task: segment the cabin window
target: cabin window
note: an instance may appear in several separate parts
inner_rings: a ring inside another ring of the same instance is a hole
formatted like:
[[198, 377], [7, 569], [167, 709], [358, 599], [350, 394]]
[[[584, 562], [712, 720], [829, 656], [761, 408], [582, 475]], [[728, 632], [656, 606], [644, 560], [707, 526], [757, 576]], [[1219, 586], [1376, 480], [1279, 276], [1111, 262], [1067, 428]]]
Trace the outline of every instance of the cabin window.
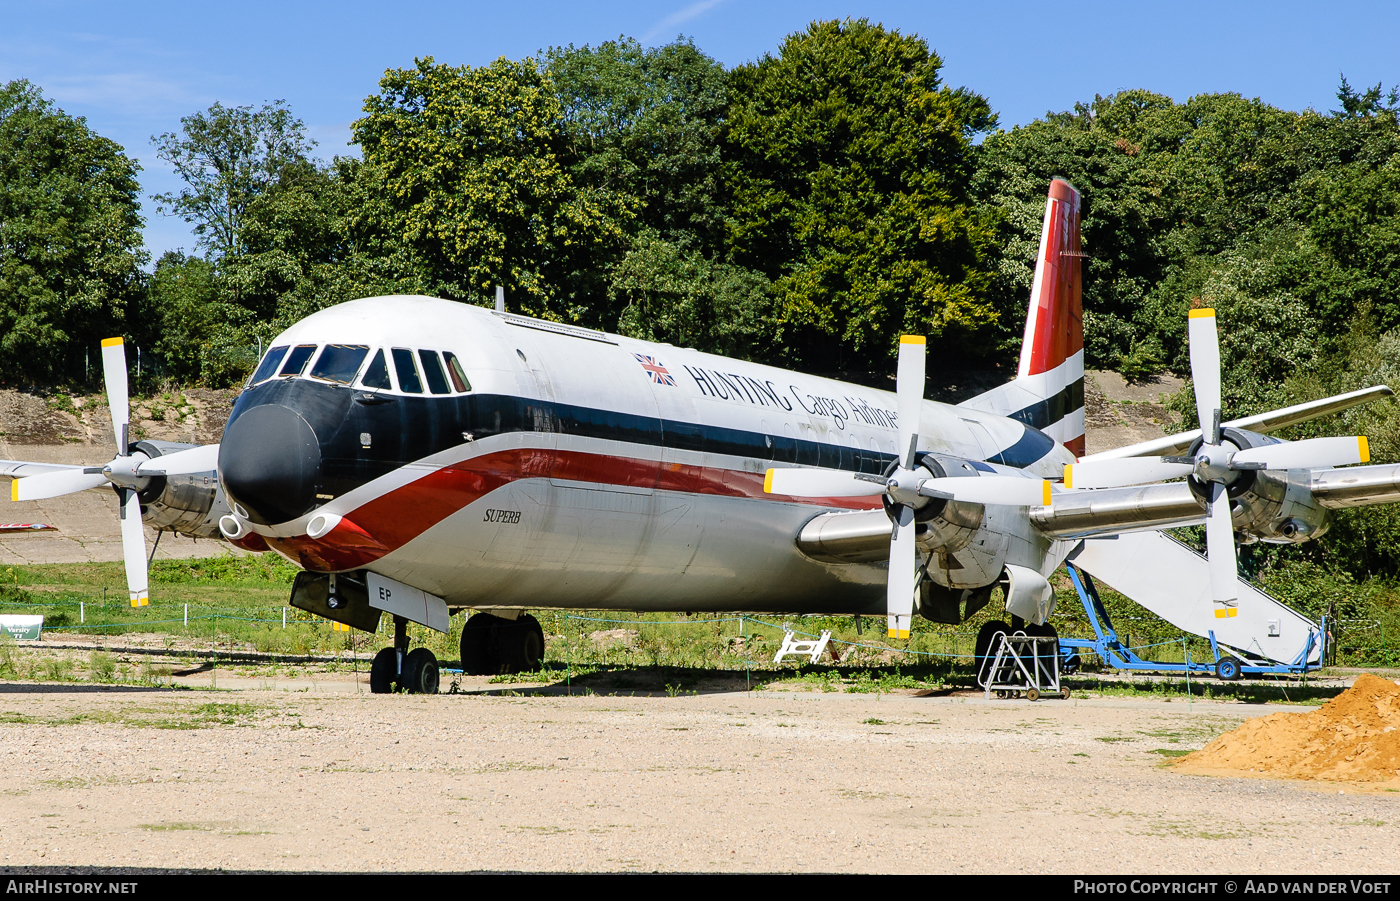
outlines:
[[249, 382], [250, 385], [259, 383], [272, 377], [288, 348], [284, 345], [271, 348], [263, 359]]
[[379, 389], [388, 389], [392, 388], [383, 349], [378, 349], [361, 378], [361, 385], [366, 388]]
[[315, 351], [318, 345], [299, 345], [292, 349], [288, 355], [279, 373], [280, 376], [296, 376], [300, 374]]
[[311, 377], [347, 385], [352, 384], [361, 365], [368, 353], [368, 347], [363, 345], [329, 344], [322, 351], [310, 373]]
[[438, 395], [452, 393], [446, 378], [439, 355], [434, 351], [420, 349], [418, 353], [422, 364], [422, 370], [432, 394]]
[[395, 348], [391, 352], [395, 371], [401, 391], [413, 394], [423, 394], [423, 387], [415, 366], [412, 351], [407, 349]]
[[471, 391], [471, 386], [457, 357], [450, 352], [444, 351], [443, 355], [447, 363], [449, 376], [456, 391], [461, 392]]

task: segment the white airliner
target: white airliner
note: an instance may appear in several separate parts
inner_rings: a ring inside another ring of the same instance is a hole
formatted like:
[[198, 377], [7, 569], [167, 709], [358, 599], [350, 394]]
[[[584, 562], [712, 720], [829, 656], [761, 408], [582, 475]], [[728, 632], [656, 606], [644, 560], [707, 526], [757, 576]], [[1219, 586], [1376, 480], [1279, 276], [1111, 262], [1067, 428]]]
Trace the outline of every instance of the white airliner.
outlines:
[[[293, 588], [292, 604], [369, 631], [387, 611], [397, 623], [395, 645], [380, 652], [371, 671], [373, 690], [437, 691], [438, 666], [429, 650], [408, 648], [408, 621], [446, 632], [451, 613], [475, 609], [462, 634], [462, 667], [473, 674], [533, 668], [543, 656], [543, 635], [529, 608], [561, 608], [885, 615], [891, 638], [908, 638], [913, 614], [957, 624], [983, 607], [1000, 584], [1013, 624], [1043, 629], [1055, 601], [1047, 579], [1072, 553], [1088, 567], [1181, 584], [1183, 617], [1210, 617], [1223, 644], [1266, 652], [1295, 635], [1254, 635], [1255, 618], [1233, 616], [1250, 595], [1235, 573], [1235, 540], [1302, 541], [1324, 532], [1333, 507], [1400, 500], [1400, 467], [1331, 468], [1367, 461], [1364, 438], [1279, 442], [1263, 433], [1390, 393], [1383, 386], [1221, 425], [1216, 323], [1209, 309], [1190, 313], [1192, 366], [1202, 428], [1085, 459], [1078, 192], [1060, 179], [1050, 189], [1017, 379], [956, 407], [924, 400], [924, 339], [903, 338], [894, 393], [440, 299], [400, 296], [353, 300], [311, 315], [276, 338], [234, 406], [220, 444], [201, 447], [128, 440], [126, 366], [120, 338], [104, 342], [102, 358], [119, 454], [103, 467], [0, 462], [17, 502], [113, 485], [120, 496], [131, 603], [147, 602], [143, 519], [154, 527], [280, 553], [304, 569]], [[1175, 546], [1109, 538], [1207, 522], [1209, 560]]]

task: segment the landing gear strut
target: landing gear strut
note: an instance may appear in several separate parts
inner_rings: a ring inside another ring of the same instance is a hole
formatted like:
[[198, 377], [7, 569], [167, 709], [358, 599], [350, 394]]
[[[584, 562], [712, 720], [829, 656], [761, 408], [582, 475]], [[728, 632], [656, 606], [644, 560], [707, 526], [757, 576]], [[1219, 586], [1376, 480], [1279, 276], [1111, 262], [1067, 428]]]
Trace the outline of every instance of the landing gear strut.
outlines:
[[439, 687], [439, 669], [435, 655], [425, 647], [408, 651], [407, 619], [394, 615], [395, 633], [394, 646], [382, 649], [374, 658], [370, 672], [371, 693], [390, 693], [399, 688], [410, 693], [436, 694]]

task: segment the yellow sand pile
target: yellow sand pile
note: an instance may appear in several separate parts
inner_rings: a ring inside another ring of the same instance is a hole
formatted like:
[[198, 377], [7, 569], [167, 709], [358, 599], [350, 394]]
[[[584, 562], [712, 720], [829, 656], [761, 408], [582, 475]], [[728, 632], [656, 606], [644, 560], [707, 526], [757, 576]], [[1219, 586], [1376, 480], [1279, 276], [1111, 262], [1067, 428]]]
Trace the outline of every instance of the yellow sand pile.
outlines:
[[1277, 713], [1248, 721], [1235, 730], [1220, 736], [1202, 749], [1179, 759], [1174, 766], [1187, 772], [1249, 774], [1312, 780], [1330, 780], [1373, 783], [1394, 781], [1400, 785], [1400, 685], [1365, 673], [1346, 691], [1316, 710], [1305, 714]]

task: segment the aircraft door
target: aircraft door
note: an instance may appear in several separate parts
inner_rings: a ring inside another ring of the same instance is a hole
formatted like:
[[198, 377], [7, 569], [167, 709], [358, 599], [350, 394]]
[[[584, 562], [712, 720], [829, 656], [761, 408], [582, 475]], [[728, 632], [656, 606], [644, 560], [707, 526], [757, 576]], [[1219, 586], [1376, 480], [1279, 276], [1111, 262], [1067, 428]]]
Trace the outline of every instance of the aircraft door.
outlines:
[[[558, 442], [558, 419], [554, 384], [544, 364], [545, 350], [526, 329], [518, 329], [508, 336], [508, 341], [521, 365], [529, 374], [522, 387], [526, 398], [523, 411], [530, 426], [529, 430], [520, 433], [521, 450], [533, 458], [522, 462], [523, 468], [535, 476], [548, 475], [554, 465]], [[534, 398], [528, 398], [528, 385], [534, 388]]]

